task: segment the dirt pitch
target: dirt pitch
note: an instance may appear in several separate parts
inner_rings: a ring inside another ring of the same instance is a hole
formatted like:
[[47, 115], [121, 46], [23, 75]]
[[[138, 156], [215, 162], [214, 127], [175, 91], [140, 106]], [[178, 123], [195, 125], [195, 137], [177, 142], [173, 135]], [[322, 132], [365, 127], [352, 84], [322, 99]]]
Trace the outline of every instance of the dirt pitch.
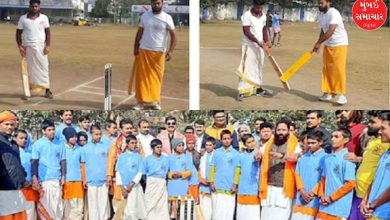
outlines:
[[[389, 109], [389, 74], [390, 28], [384, 28], [372, 32], [361, 30], [354, 26], [346, 25], [350, 43], [347, 60], [347, 92], [348, 104], [342, 107], [329, 103], [319, 102], [317, 97], [321, 95], [322, 53], [315, 55], [312, 60], [303, 67], [290, 79], [291, 91], [285, 92], [272, 67], [268, 60], [265, 61], [264, 78], [264, 87], [273, 91], [273, 97], [267, 98], [253, 96], [245, 99], [241, 102], [236, 101], [238, 77], [234, 74], [239, 64], [241, 56], [241, 40], [242, 28], [240, 22], [215, 22], [201, 25], [200, 34], [201, 47], [200, 52], [200, 101], [202, 109], [325, 109]], [[320, 29], [318, 23], [287, 23], [282, 26], [282, 34], [281, 47], [272, 47], [271, 52], [284, 72], [291, 65], [304, 53], [312, 49], [315, 42], [318, 38]]]
[[[51, 100], [36, 96], [26, 101], [21, 99], [23, 93], [20, 72], [20, 58], [15, 41], [15, 34], [16, 26], [9, 24], [0, 24], [1, 33], [0, 38], [0, 109], [102, 109], [104, 102], [104, 66], [107, 62], [112, 64], [113, 77], [112, 82], [112, 109], [130, 109], [136, 102], [134, 95], [128, 97], [127, 89], [130, 72], [134, 58], [132, 54], [135, 35], [137, 30], [135, 26], [121, 25], [104, 25], [91, 27], [57, 26], [51, 26], [52, 39], [51, 52], [49, 56], [51, 84], [55, 99]], [[188, 109], [189, 102], [188, 98], [189, 60], [188, 27], [181, 31], [177, 31], [178, 42], [172, 61], [166, 63], [166, 69], [163, 83], [161, 104], [163, 109]]]

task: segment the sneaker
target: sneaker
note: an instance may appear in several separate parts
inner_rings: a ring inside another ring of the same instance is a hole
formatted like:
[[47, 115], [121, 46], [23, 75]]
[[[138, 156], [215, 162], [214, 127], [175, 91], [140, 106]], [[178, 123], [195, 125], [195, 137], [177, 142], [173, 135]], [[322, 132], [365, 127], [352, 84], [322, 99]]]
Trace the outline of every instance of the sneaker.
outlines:
[[21, 99], [27, 101], [25, 100], [29, 100], [30, 97], [31, 99], [31, 96], [27, 96], [23, 95], [21, 98]]
[[324, 93], [320, 98], [319, 96], [319, 100], [322, 101], [331, 101], [332, 99], [332, 95], [328, 94], [329, 93]]
[[236, 101], [242, 101], [244, 97], [244, 95], [239, 93], [238, 94], [236, 98]]
[[335, 99], [335, 102], [340, 105], [345, 105], [347, 103], [347, 99], [345, 95], [337, 95]]
[[161, 110], [161, 108], [160, 104], [156, 103], [155, 105], [152, 105], [152, 109], [155, 110]]
[[257, 88], [256, 91], [256, 95], [258, 96], [262, 96], [267, 97], [272, 96], [272, 92], [264, 89], [262, 88]]
[[139, 110], [137, 111], [142, 110], [143, 110], [143, 105], [141, 103], [137, 103], [136, 105], [131, 108], [134, 110]]
[[54, 97], [51, 91], [49, 90], [51, 89], [46, 89], [45, 96], [45, 97], [49, 99], [53, 99]]

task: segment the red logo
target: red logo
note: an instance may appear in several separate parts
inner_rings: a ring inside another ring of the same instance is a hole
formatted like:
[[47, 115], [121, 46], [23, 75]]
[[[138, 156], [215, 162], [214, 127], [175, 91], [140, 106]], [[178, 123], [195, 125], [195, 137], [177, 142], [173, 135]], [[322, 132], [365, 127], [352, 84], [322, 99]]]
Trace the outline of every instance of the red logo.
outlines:
[[387, 18], [387, 9], [386, 4], [382, 1], [384, 0], [357, 0], [354, 4], [352, 8], [352, 16], [355, 23], [361, 28], [365, 30], [374, 30], [380, 28], [385, 22]]

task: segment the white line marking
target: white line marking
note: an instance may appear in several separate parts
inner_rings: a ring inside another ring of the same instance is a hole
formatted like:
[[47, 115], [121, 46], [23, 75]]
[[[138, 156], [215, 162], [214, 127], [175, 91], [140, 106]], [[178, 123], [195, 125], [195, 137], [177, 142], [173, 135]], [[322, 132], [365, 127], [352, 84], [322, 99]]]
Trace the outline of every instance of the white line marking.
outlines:
[[117, 108], [124, 103], [130, 100], [135, 97], [135, 93], [132, 93], [130, 96], [124, 99], [112, 108], [112, 109], [116, 109]]
[[[82, 90], [78, 89], [73, 89], [75, 90], [71, 90], [73, 91], [86, 94], [92, 94], [102, 96], [104, 96], [104, 93], [95, 92], [91, 91]], [[115, 97], [122, 98], [126, 97], [128, 96], [120, 95], [112, 95], [110, 96]]]
[[[91, 86], [87, 85], [85, 85], [81, 87], [83, 87], [93, 89], [104, 90], [104, 88], [100, 87]], [[127, 91], [122, 90], [112, 89], [111, 91], [123, 92], [127, 93]]]
[[[78, 85], [62, 92], [54, 96], [54, 97], [58, 97], [63, 95], [67, 93], [72, 91], [73, 90], [78, 89], [78, 88], [83, 86], [94, 82], [104, 78], [104, 76], [103, 76], [92, 80]], [[46, 99], [44, 100], [42, 100], [36, 103], [32, 104], [32, 106], [35, 106], [45, 102], [50, 101]]]

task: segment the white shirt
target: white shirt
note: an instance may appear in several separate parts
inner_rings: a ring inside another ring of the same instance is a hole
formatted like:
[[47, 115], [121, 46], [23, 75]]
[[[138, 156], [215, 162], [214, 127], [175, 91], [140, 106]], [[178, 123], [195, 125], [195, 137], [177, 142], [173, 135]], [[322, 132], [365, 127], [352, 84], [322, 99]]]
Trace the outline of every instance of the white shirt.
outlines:
[[[255, 36], [257, 40], [261, 43], [263, 42], [263, 29], [265, 25], [266, 27], [266, 16], [264, 13], [258, 18], [252, 15], [251, 11], [249, 10], [243, 14], [241, 18], [242, 24], [242, 26], [250, 26], [250, 32]], [[243, 32], [243, 36], [242, 41], [243, 45], [254, 46], [258, 45], [256, 43], [247, 38], [247, 37]]]
[[150, 145], [152, 140], [156, 138], [149, 134], [145, 135], [144, 135], [140, 133], [136, 136], [137, 138], [140, 142], [142, 146], [146, 157], [152, 154], [152, 150]]
[[331, 6], [326, 13], [321, 13], [319, 18], [321, 30], [325, 33], [328, 31], [330, 25], [332, 24], [336, 24], [337, 26], [333, 34], [329, 39], [325, 41], [325, 45], [332, 47], [346, 45], [348, 45], [348, 38], [347, 33], [344, 27], [343, 21], [341, 15], [338, 10], [332, 7]]
[[175, 28], [174, 23], [172, 17], [168, 14], [162, 11], [161, 13], [157, 14], [153, 14], [152, 10], [142, 14], [139, 26], [144, 28], [143, 34], [140, 43], [140, 48], [148, 50], [165, 52], [167, 47], [167, 42], [168, 30], [174, 30]]
[[196, 143], [195, 150], [198, 152], [200, 152], [202, 145], [203, 138], [204, 134], [200, 135], [202, 136], [196, 136]]
[[21, 16], [18, 23], [17, 29], [19, 30], [23, 30], [22, 36], [22, 40], [24, 46], [29, 45], [37, 43], [41, 43], [39, 44], [45, 43], [46, 36], [45, 31], [45, 29], [50, 27], [49, 20], [47, 16], [41, 13], [40, 13], [38, 17], [34, 19], [27, 18], [27, 14]]

